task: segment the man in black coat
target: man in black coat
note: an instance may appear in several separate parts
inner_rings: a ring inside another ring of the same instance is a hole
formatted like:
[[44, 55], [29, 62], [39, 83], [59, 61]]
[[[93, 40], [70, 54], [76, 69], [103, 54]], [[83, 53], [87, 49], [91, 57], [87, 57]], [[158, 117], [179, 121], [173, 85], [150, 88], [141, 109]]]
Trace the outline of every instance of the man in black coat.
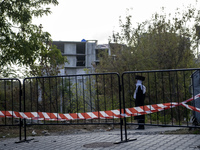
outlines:
[[[145, 79], [145, 77], [141, 76], [136, 76], [135, 78], [137, 82], [136, 83], [136, 89], [134, 95], [135, 103], [135, 107], [142, 106], [144, 106], [144, 102], [145, 98], [146, 87], [142, 84], [142, 81], [146, 80]], [[144, 115], [141, 115], [133, 117], [139, 122], [137, 123], [145, 123], [145, 117]], [[137, 129], [145, 129], [144, 126], [145, 125], [139, 125]]]

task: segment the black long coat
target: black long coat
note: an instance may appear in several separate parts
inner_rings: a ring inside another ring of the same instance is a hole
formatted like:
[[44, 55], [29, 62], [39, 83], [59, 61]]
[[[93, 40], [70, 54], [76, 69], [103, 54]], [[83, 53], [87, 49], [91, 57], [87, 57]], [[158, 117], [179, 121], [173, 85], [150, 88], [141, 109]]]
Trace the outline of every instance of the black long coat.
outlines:
[[[143, 94], [143, 91], [142, 91], [140, 86], [139, 86], [136, 94], [135, 107], [140, 106], [144, 106], [145, 94]], [[135, 116], [134, 118], [137, 120], [144, 120], [145, 118], [145, 116], [143, 115], [139, 115], [141, 116]]]

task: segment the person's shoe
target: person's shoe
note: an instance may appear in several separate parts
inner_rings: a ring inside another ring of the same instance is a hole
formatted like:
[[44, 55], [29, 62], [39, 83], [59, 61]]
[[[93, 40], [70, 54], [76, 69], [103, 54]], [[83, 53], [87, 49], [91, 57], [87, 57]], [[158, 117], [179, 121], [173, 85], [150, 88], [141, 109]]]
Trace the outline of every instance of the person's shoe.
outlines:
[[134, 130], [144, 130], [146, 128], [142, 127], [139, 127]]

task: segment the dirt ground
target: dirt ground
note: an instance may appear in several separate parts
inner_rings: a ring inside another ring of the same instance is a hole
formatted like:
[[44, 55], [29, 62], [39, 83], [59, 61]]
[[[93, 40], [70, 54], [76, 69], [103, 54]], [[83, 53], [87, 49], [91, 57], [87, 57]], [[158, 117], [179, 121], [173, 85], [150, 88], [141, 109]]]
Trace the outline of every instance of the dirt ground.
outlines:
[[[27, 136], [38, 136], [59, 135], [78, 134], [92, 132], [104, 132], [120, 128], [119, 126], [107, 125], [43, 125], [39, 126], [28, 126], [27, 129], [27, 133], [26, 131]], [[18, 137], [19, 135], [19, 127], [8, 126], [4, 127], [5, 126], [0, 126], [0, 139], [3, 138], [7, 138]], [[24, 134], [24, 128], [22, 128], [22, 134]]]
[[[32, 125], [33, 126], [27, 126], [27, 133], [26, 131], [27, 136], [49, 136], [49, 135], [53, 136], [60, 135], [60, 136], [64, 135], [73, 134], [77, 134], [93, 132], [108, 132], [112, 130], [117, 130], [119, 131], [120, 126], [118, 125], [112, 126], [114, 125], [43, 125], [39, 126], [35, 125], [36, 126]], [[0, 140], [4, 139], [5, 138], [19, 137], [19, 129], [18, 127], [6, 126], [8, 127], [0, 126]], [[185, 128], [174, 131], [168, 131], [163, 134], [200, 134], [200, 129], [198, 128], [194, 128], [190, 129], [188, 128]], [[22, 138], [24, 133], [24, 128], [22, 128]], [[130, 130], [130, 127], [126, 127], [129, 128]]]

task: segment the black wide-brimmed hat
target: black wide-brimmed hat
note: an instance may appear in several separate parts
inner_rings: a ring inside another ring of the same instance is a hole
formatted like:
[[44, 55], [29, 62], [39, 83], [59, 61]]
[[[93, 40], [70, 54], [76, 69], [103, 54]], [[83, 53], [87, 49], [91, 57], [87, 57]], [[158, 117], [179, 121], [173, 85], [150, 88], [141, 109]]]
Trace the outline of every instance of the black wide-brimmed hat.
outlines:
[[135, 79], [143, 81], [145, 80], [145, 77], [137, 75], [136, 75]]

